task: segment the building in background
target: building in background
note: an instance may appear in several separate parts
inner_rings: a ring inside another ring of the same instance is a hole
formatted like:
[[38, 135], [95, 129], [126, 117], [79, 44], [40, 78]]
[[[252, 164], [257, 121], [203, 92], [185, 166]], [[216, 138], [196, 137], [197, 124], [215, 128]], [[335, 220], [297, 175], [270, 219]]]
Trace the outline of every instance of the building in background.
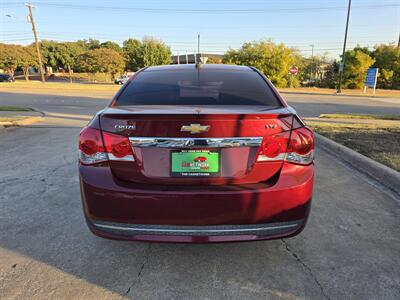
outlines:
[[195, 53], [190, 53], [192, 54], [187, 53], [189, 54], [175, 55], [171, 56], [172, 64], [192, 64], [196, 63], [196, 61], [197, 57], [207, 57], [208, 58], [207, 62], [210, 63], [222, 63], [222, 61], [223, 55], [218, 54], [204, 53], [200, 53], [196, 55]]

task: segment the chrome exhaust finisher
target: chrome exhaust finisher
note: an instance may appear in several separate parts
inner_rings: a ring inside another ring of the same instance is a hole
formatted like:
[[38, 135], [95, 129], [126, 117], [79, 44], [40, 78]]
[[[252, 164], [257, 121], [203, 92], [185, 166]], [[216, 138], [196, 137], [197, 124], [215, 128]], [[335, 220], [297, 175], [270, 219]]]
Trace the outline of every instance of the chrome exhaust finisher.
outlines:
[[250, 137], [216, 138], [170, 138], [148, 137], [130, 137], [129, 139], [132, 147], [146, 148], [147, 147], [172, 148], [202, 148], [206, 147], [211, 148], [222, 148], [245, 147], [259, 147], [262, 142], [262, 137]]

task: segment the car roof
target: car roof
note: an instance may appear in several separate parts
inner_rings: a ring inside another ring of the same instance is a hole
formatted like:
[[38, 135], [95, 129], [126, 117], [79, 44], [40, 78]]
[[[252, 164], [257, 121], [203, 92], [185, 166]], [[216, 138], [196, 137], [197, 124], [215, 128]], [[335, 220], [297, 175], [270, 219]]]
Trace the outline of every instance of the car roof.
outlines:
[[142, 71], [145, 71], [143, 72], [160, 71], [192, 71], [196, 70], [205, 71], [211, 71], [215, 70], [222, 71], [253, 71], [253, 69], [247, 66], [232, 65], [220, 64], [203, 64], [197, 67], [196, 66], [195, 64], [175, 64], [173, 65], [151, 66]]

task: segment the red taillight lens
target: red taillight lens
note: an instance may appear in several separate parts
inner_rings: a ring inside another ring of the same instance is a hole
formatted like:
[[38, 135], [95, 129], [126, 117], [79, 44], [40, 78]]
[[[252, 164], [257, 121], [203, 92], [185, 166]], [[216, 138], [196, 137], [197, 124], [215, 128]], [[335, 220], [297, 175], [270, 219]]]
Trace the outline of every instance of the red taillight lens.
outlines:
[[107, 159], [106, 153], [105, 153], [102, 140], [101, 133], [99, 130], [87, 127], [80, 132], [79, 141], [79, 157], [80, 161], [84, 164], [92, 164], [104, 161], [108, 160]]
[[[86, 127], [81, 131], [79, 139], [79, 158], [81, 163], [86, 164], [93, 164], [109, 160], [120, 161], [134, 161], [133, 152], [128, 137], [113, 134], [105, 132], [103, 132], [103, 138], [100, 130], [88, 127]], [[104, 145], [102, 144], [104, 139]]]
[[286, 161], [298, 164], [306, 165], [312, 163], [314, 159], [314, 154], [313, 156], [314, 148], [314, 136], [312, 131], [306, 127], [302, 127], [292, 131], [286, 157]]
[[289, 131], [277, 134], [264, 137], [259, 155], [257, 161], [261, 161], [282, 160], [286, 151], [290, 135]]
[[293, 130], [292, 132], [288, 131], [273, 135], [264, 137], [262, 145], [258, 156], [257, 161], [274, 161], [285, 160], [292, 163], [307, 165], [313, 162], [314, 138], [312, 131], [305, 127], [304, 127]]
[[103, 135], [105, 146], [106, 151], [110, 160], [134, 161], [133, 153], [129, 138], [124, 136], [103, 132]]
[[309, 153], [310, 151], [314, 149], [314, 137], [312, 131], [305, 127], [304, 127], [293, 130], [290, 140], [289, 146], [288, 148], [288, 152], [295, 152], [302, 155]]

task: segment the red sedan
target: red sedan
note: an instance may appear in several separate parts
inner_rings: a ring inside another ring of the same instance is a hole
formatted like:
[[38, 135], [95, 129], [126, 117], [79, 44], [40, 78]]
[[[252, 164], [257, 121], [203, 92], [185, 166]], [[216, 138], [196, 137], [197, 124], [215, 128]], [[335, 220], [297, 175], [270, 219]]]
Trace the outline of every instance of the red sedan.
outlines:
[[312, 197], [314, 170], [313, 162], [314, 140], [312, 131], [306, 127], [294, 110], [288, 106], [268, 79], [255, 69], [243, 66], [213, 65], [176, 65], [145, 68], [138, 72], [122, 87], [108, 107], [98, 113], [88, 125], [81, 131], [79, 141], [79, 167], [81, 191], [85, 217], [90, 230], [98, 236], [113, 239], [170, 242], [219, 242], [261, 240], [293, 236], [301, 232], [307, 221]]

